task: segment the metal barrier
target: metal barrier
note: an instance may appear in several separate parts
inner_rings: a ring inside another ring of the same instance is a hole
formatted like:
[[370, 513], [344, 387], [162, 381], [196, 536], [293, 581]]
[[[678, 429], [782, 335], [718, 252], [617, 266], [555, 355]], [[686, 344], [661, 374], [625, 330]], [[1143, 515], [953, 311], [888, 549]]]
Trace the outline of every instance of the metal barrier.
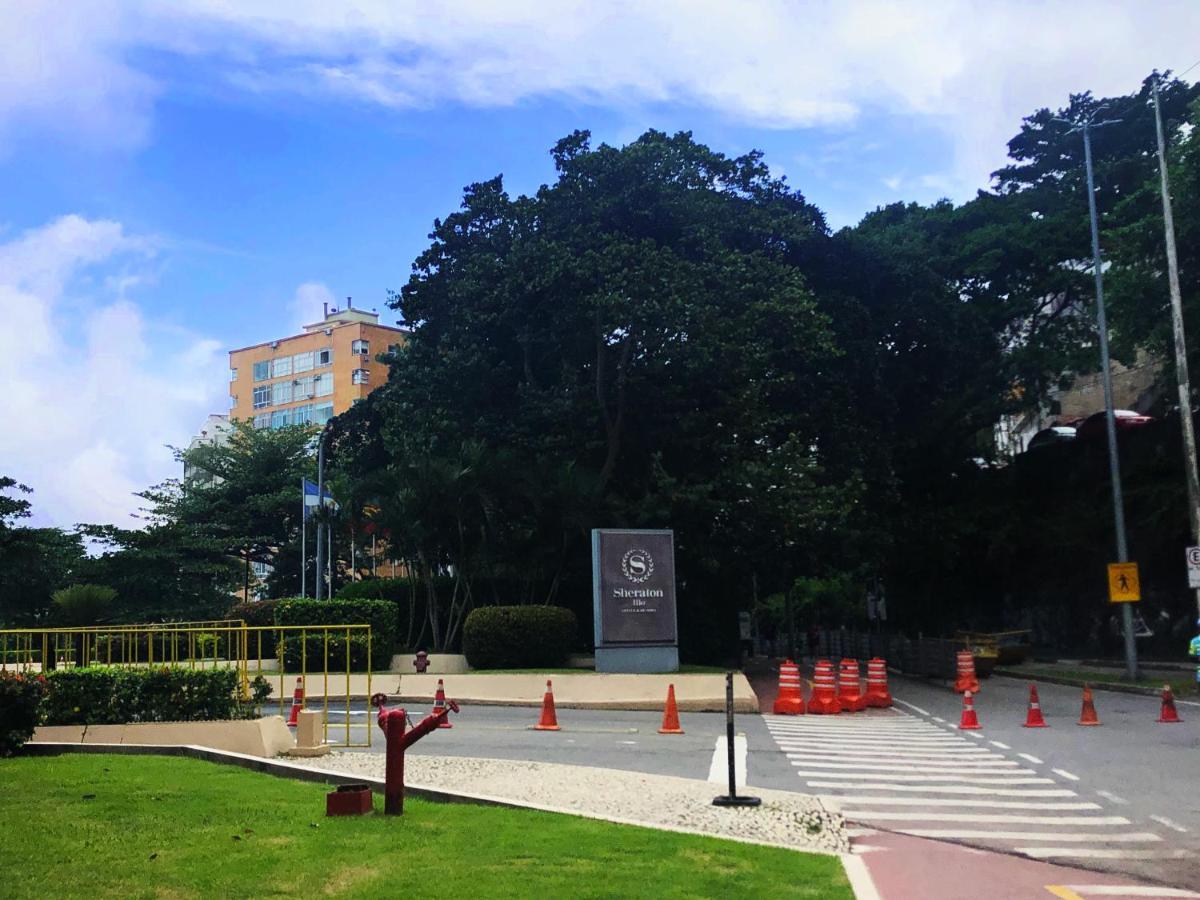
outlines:
[[[299, 677], [306, 708], [320, 708], [326, 742], [349, 747], [371, 747], [372, 734], [367, 710], [352, 710], [352, 701], [371, 697], [372, 639], [369, 624], [249, 626], [239, 619], [188, 622], [55, 628], [0, 630], [0, 671], [39, 672], [96, 665], [124, 667], [177, 666], [192, 669], [235, 668], [242, 700], [257, 700], [264, 709], [277, 705], [279, 714], [284, 716], [293, 699], [292, 688]], [[343, 722], [331, 722], [331, 713], [345, 717]], [[312, 703], [319, 684], [321, 704]], [[352, 724], [355, 717], [362, 717], [362, 725]]]

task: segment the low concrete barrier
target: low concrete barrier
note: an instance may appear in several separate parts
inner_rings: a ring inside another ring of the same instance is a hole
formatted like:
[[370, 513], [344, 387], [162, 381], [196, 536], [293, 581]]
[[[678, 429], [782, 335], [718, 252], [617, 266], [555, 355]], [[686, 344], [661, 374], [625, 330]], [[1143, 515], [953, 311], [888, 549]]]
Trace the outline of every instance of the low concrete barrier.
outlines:
[[283, 719], [277, 715], [253, 720], [233, 720], [92, 725], [42, 726], [35, 730], [31, 744], [88, 744], [121, 745], [189, 746], [198, 745], [235, 753], [266, 758], [273, 757], [292, 748], [295, 742]]

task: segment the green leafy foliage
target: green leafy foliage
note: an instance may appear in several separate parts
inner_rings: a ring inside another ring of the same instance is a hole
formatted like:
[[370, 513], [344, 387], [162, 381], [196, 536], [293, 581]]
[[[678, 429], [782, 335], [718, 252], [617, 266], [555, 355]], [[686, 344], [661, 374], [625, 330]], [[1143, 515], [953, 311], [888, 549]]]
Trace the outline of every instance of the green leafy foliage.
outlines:
[[532, 606], [494, 606], [477, 608], [469, 614], [464, 625], [463, 650], [469, 664], [476, 669], [554, 667], [563, 665], [579, 640], [577, 619], [569, 610], [557, 607], [536, 605]]
[[[395, 645], [397, 614], [397, 605], [389, 601], [368, 599], [350, 600], [336, 599], [319, 601], [301, 598], [279, 600], [276, 610], [276, 624], [296, 626], [349, 625], [371, 625], [371, 632], [369, 660], [373, 667], [387, 668]], [[290, 672], [299, 671], [303, 665], [309, 670], [324, 667], [326, 656], [331, 670], [344, 669], [349, 651], [350, 668], [354, 671], [365, 671], [368, 664], [368, 642], [365, 634], [334, 629], [320, 630], [305, 634], [295, 629], [280, 632], [284, 647], [285, 668]]]
[[57, 622], [63, 626], [91, 626], [105, 621], [109, 616], [117, 596], [116, 591], [110, 587], [93, 584], [80, 584], [58, 590], [53, 594], [54, 612]]
[[0, 757], [11, 756], [32, 736], [39, 720], [39, 708], [46, 691], [46, 678], [40, 674], [30, 675], [5, 671], [0, 673]]
[[254, 705], [240, 702], [238, 672], [233, 669], [192, 669], [181, 667], [113, 667], [64, 668], [46, 675], [47, 691], [42, 712], [44, 723], [51, 725], [102, 724], [238, 719], [254, 715]]

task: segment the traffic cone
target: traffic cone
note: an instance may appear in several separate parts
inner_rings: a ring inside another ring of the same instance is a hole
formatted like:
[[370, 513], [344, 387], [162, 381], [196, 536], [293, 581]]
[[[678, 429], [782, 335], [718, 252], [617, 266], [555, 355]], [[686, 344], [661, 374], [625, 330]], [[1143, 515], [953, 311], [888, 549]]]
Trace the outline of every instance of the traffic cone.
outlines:
[[956, 655], [957, 677], [954, 689], [959, 694], [969, 690], [974, 694], [978, 693], [980, 688], [975, 668], [974, 658], [971, 650], [958, 651]]
[[1023, 727], [1032, 728], [1048, 727], [1044, 719], [1040, 707], [1036, 684], [1030, 684], [1030, 692], [1029, 705], [1027, 713], [1027, 719]]
[[1162, 693], [1162, 703], [1160, 715], [1157, 721], [1160, 723], [1180, 723], [1183, 721], [1179, 716], [1176, 709], [1173, 694], [1169, 685], [1165, 684]]
[[302, 677], [297, 677], [292, 704], [288, 720], [286, 724], [290, 727], [294, 727], [298, 725], [298, 717], [304, 702], [304, 693]]
[[868, 661], [867, 678], [867, 690], [864, 698], [867, 706], [874, 708], [888, 708], [894, 704], [888, 688], [886, 661], [880, 658], [874, 658]]
[[1092, 692], [1090, 686], [1085, 684], [1083, 691], [1083, 695], [1081, 716], [1077, 724], [1083, 726], [1097, 726], [1102, 724], [1099, 720], [1094, 705]]
[[[432, 712], [435, 714], [446, 709], [446, 699], [444, 689], [443, 681], [440, 677], [437, 682], [434, 704]], [[439, 724], [437, 728], [453, 728], [446, 715]]]
[[867, 706], [861, 692], [860, 673], [858, 661], [853, 659], [843, 659], [840, 665], [838, 693], [838, 699], [844, 711], [853, 712], [862, 711]]
[[780, 666], [778, 694], [773, 706], [773, 713], [777, 715], [796, 715], [805, 713], [799, 666], [787, 658]]
[[807, 705], [807, 713], [812, 714], [837, 714], [841, 712], [841, 705], [838, 699], [835, 675], [833, 671], [832, 663], [827, 660], [818, 660], [815, 665], [813, 680], [813, 690]]
[[974, 709], [972, 692], [968, 690], [963, 693], [963, 706], [959, 728], [961, 730], [980, 730], [981, 726], [978, 720], [976, 711]]
[[547, 679], [546, 690], [544, 696], [541, 717], [539, 723], [533, 726], [534, 730], [560, 730], [560, 726], [557, 723], [556, 714], [552, 689], [551, 681]]
[[680, 724], [676, 703], [674, 688], [673, 684], [669, 684], [662, 725], [657, 732], [661, 734], [684, 734]]

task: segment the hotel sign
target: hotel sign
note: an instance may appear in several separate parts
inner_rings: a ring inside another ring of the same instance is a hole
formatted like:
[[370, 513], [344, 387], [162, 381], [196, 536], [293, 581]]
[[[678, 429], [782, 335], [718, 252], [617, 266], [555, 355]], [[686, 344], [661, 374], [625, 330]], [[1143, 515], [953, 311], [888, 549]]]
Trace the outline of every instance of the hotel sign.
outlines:
[[596, 646], [627, 645], [676, 645], [677, 631], [673, 537], [671, 530], [631, 530], [597, 529], [592, 531]]

